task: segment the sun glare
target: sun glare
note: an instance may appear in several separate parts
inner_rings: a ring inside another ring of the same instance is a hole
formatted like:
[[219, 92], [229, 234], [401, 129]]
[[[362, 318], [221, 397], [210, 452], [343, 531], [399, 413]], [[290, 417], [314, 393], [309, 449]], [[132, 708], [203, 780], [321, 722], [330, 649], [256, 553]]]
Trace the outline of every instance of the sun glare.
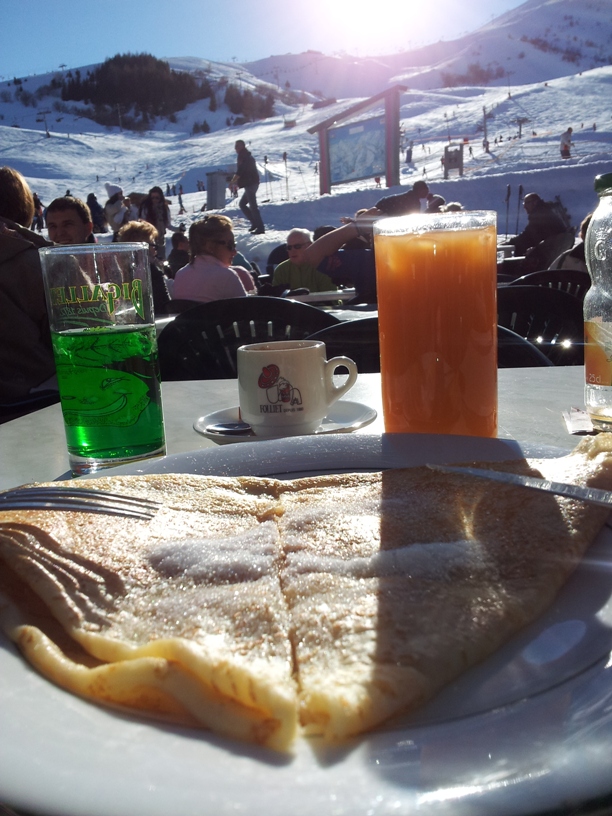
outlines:
[[393, 0], [378, 0], [374, 3], [363, 0], [336, 0], [332, 3], [324, 3], [329, 31], [333, 31], [338, 51], [357, 52], [361, 55], [390, 52], [403, 48], [409, 48], [423, 40], [424, 32], [430, 27], [435, 39], [435, 23], [431, 19], [431, 15], [422, 3]]

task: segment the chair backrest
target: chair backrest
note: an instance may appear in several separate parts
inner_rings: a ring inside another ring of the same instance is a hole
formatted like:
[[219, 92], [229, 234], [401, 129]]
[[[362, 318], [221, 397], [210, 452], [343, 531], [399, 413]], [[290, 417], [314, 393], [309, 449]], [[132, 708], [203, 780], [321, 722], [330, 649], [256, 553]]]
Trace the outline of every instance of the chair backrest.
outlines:
[[573, 246], [575, 239], [573, 231], [559, 233], [548, 238], [538, 243], [530, 252], [523, 263], [523, 268], [530, 271], [535, 271], [547, 269], [560, 254]]
[[[308, 339], [318, 339], [326, 342], [327, 357], [346, 356], [356, 361], [359, 373], [376, 373], [380, 371], [380, 357], [378, 327], [378, 317], [373, 317], [351, 321], [347, 321], [321, 330], [312, 335]], [[509, 329], [498, 325], [498, 368], [537, 367], [552, 366], [553, 364], [535, 345]]]
[[355, 320], [340, 322], [311, 334], [308, 339], [325, 341], [328, 359], [337, 356], [345, 356], [354, 360], [360, 373], [376, 373], [380, 371], [380, 357], [378, 327], [378, 317], [372, 317]]
[[171, 299], [166, 305], [162, 313], [169, 314], [179, 314], [189, 309], [202, 305], [201, 301], [197, 301], [184, 299]]
[[547, 269], [545, 270], [531, 273], [518, 278], [508, 284], [512, 286], [541, 286], [566, 292], [583, 301], [586, 293], [591, 285], [591, 279], [588, 273], [575, 269]]
[[11, 403], [0, 403], [0, 424], [4, 423], [57, 403], [60, 401], [58, 390], [46, 389], [28, 395], [21, 399]]
[[268, 256], [266, 264], [266, 271], [268, 275], [272, 275], [276, 266], [283, 261], [289, 259], [286, 242], [285, 243], [279, 245], [272, 249]]
[[303, 339], [319, 329], [339, 323], [339, 318], [313, 306], [283, 298], [252, 297], [219, 300], [199, 305], [180, 314], [161, 331], [158, 340], [160, 365], [162, 380], [217, 379], [237, 377], [236, 351], [243, 344], [290, 339]]
[[577, 298], [565, 292], [542, 286], [510, 286], [498, 288], [498, 324], [511, 330], [533, 343], [556, 365], [582, 365], [584, 360], [584, 328], [582, 302]]
[[497, 329], [498, 351], [498, 368], [546, 367], [554, 366], [553, 362], [535, 345], [518, 334], [505, 327], [498, 325]]

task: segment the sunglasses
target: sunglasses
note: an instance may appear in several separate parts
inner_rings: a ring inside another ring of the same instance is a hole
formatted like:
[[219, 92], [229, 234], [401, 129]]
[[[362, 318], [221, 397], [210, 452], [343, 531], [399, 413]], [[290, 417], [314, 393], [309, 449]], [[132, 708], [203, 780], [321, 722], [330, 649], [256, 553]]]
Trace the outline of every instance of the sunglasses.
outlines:
[[302, 249], [304, 247], [310, 245], [307, 243], [299, 243], [295, 244], [287, 244], [287, 250], [289, 251]]
[[232, 239], [225, 240], [218, 239], [214, 240], [215, 244], [224, 246], [230, 250], [236, 250], [236, 244], [234, 240]]

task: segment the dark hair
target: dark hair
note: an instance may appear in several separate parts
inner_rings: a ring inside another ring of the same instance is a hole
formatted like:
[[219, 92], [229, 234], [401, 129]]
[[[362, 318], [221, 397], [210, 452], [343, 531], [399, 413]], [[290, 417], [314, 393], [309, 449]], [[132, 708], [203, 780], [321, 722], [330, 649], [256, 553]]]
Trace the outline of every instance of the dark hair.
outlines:
[[335, 231], [336, 228], [330, 225], [322, 225], [315, 228], [313, 232], [313, 241], [331, 232]]
[[169, 222], [169, 218], [168, 209], [166, 205], [163, 191], [159, 186], [155, 186], [150, 189], [148, 194], [142, 201], [139, 208], [139, 216], [145, 220], [153, 223], [155, 216], [151, 194], [156, 194], [160, 196], [162, 206], [162, 216], [164, 224], [167, 226]]
[[172, 232], [171, 241], [172, 247], [177, 250], [181, 241], [189, 241], [188, 237], [186, 236], [184, 232], [180, 231]]
[[2, 166], [0, 170], [0, 216], [11, 220], [24, 227], [30, 227], [35, 213], [35, 206], [33, 197], [27, 182], [19, 172], [7, 166]]
[[46, 218], [49, 213], [70, 210], [76, 211], [81, 221], [85, 224], [92, 222], [91, 212], [88, 205], [78, 198], [70, 196], [64, 196], [55, 199], [48, 205], [46, 212]]

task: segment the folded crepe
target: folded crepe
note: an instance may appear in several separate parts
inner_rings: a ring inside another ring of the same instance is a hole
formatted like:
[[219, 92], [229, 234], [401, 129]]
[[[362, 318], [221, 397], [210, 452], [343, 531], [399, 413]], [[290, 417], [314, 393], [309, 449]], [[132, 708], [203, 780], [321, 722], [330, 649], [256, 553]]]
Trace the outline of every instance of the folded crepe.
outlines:
[[[287, 751], [299, 732], [336, 740], [368, 730], [395, 715], [415, 709], [469, 667], [486, 658], [547, 608], [605, 522], [608, 511], [579, 501], [420, 467], [371, 473], [330, 475], [289, 481], [180, 475], [110, 476], [80, 484], [158, 500], [162, 506], [151, 521], [64, 511], [7, 511], [0, 513], [0, 625], [38, 671], [65, 689], [93, 701], [190, 725], [200, 725], [229, 737]], [[612, 435], [584, 440], [569, 457], [477, 465], [610, 489], [612, 485]]]

